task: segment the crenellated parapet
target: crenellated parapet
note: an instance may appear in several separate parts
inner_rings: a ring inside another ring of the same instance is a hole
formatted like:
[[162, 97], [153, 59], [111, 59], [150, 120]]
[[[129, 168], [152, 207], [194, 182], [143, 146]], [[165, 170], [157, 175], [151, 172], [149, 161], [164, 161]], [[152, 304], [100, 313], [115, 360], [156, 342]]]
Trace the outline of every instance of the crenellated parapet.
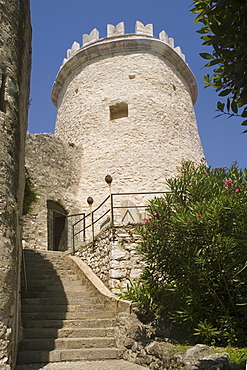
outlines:
[[197, 85], [194, 76], [185, 60], [185, 57], [181, 50], [180, 46], [174, 46], [174, 39], [168, 36], [164, 30], [161, 31], [158, 38], [153, 36], [153, 24], [144, 25], [141, 21], [137, 21], [135, 25], [135, 33], [125, 33], [125, 27], [124, 22], [120, 22], [115, 26], [111, 24], [107, 24], [107, 37], [100, 38], [99, 31], [95, 28], [88, 34], [83, 34], [82, 39], [82, 47], [78, 42], [74, 42], [69, 50], [67, 50], [67, 56], [63, 61], [53, 86], [52, 93], [52, 100], [55, 106], [57, 106], [58, 97], [68, 76], [70, 75], [71, 71], [76, 69], [79, 65], [82, 66], [86, 63], [92, 62], [98, 58], [106, 58], [114, 55], [140, 53], [147, 53], [155, 55], [162, 59], [165, 59], [174, 66], [184, 79], [188, 87], [193, 103], [195, 103], [197, 96]]
[[[107, 38], [123, 36], [128, 34], [125, 34], [125, 27], [124, 22], [120, 22], [115, 26], [111, 24], [107, 24]], [[149, 24], [145, 25], [140, 21], [136, 21], [135, 28], [135, 33], [133, 34], [148, 36], [153, 37], [153, 24]], [[159, 39], [163, 42], [168, 45], [175, 50], [180, 57], [185, 61], [185, 56], [182, 52], [180, 46], [174, 47], [174, 39], [168, 36], [164, 30], [159, 33]], [[83, 34], [82, 39], [82, 48], [96, 42], [100, 39], [99, 31], [95, 28], [88, 34]], [[70, 57], [71, 58], [81, 47], [78, 42], [73, 42], [71, 49], [67, 49], [67, 58], [64, 58], [62, 65], [64, 65]]]

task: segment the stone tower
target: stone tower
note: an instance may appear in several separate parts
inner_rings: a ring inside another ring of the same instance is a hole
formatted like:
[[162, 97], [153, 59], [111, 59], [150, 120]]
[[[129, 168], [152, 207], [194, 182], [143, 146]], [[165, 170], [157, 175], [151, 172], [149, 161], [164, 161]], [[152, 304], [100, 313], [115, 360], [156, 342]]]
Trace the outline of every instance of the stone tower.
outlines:
[[[177, 168], [183, 160], [192, 160], [198, 163], [204, 155], [198, 134], [193, 105], [197, 97], [197, 87], [195, 79], [179, 47], [174, 47], [174, 41], [163, 30], [157, 38], [153, 37], [153, 26], [136, 22], [135, 34], [125, 34], [123, 22], [115, 26], [107, 25], [107, 37], [100, 39], [98, 31], [94, 29], [89, 35], [83, 35], [83, 47], [75, 41], [68, 51], [54, 83], [52, 91], [52, 99], [58, 110], [55, 134], [28, 134], [26, 153], [26, 164], [39, 198], [33, 206], [32, 212], [25, 217], [24, 238], [27, 247], [48, 250], [65, 250], [71, 247], [72, 228], [77, 219], [77, 215], [84, 212], [88, 215], [89, 209], [86, 199], [90, 196], [94, 199], [94, 210], [109, 195], [109, 189], [104, 180], [107, 173], [113, 177], [112, 193], [129, 193], [114, 198], [114, 206], [125, 207], [116, 214], [120, 222], [126, 222], [125, 212], [127, 206], [139, 206], [136, 216], [130, 215], [138, 223], [145, 215], [145, 207], [140, 211], [140, 205], [145, 205], [152, 196], [150, 192], [165, 192], [166, 188], [166, 179], [177, 175]], [[102, 218], [96, 227], [101, 228], [107, 224]], [[101, 208], [97, 216], [101, 216], [105, 212]], [[109, 201], [103, 205], [109, 210]], [[82, 222], [75, 227], [82, 228]], [[144, 192], [150, 194], [131, 194]]]
[[125, 34], [124, 23], [119, 23], [116, 27], [107, 25], [107, 37], [100, 39], [98, 30], [94, 29], [89, 35], [83, 35], [83, 47], [75, 41], [68, 51], [56, 78], [52, 91], [52, 101], [58, 109], [55, 136], [63, 141], [82, 148], [83, 154], [78, 191], [78, 201], [85, 200], [89, 195], [101, 202], [108, 194], [104, 185], [104, 176], [109, 173], [113, 178], [113, 188], [115, 192], [130, 192], [161, 191], [165, 190], [165, 179], [175, 175], [182, 160], [192, 160], [197, 162], [204, 156], [199, 137], [193, 106], [197, 97], [197, 86], [194, 76], [189, 68], [179, 46], [174, 48], [174, 40], [163, 31], [159, 34], [159, 39], [153, 37], [153, 24], [144, 25], [137, 21], [134, 34]]
[[29, 101], [29, 81], [31, 65], [31, 32], [29, 6], [29, 0], [0, 0], [0, 24], [1, 28], [0, 41], [0, 184], [0, 303], [0, 369], [14, 369], [18, 343], [19, 315], [20, 270], [21, 260], [21, 228], [19, 224], [22, 213], [23, 198], [25, 182], [24, 157], [24, 149], [27, 124], [27, 116]]

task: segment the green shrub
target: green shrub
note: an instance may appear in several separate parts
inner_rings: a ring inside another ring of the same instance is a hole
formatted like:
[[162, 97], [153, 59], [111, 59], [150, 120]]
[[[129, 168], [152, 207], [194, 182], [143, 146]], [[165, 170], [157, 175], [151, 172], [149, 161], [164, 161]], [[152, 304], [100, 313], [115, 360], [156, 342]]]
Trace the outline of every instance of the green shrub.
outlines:
[[37, 201], [37, 195], [34, 189], [34, 187], [31, 179], [27, 170], [26, 168], [25, 171], [25, 186], [23, 204], [23, 215], [29, 214], [32, 204]]
[[195, 335], [201, 341], [223, 345], [235, 345], [244, 346], [246, 342], [247, 322], [247, 264], [246, 260], [247, 234], [247, 170], [240, 170], [235, 164], [230, 168], [220, 168], [212, 169], [203, 162], [198, 166], [186, 161], [182, 166], [179, 177], [167, 181], [170, 187], [170, 193], [166, 193], [163, 197], [151, 200], [149, 206], [149, 215], [144, 224], [139, 230], [143, 238], [138, 248], [144, 259], [146, 267], [139, 283], [128, 289], [134, 291], [140, 283], [143, 290], [148, 291], [152, 310], [158, 315], [166, 319], [172, 320], [177, 324], [184, 327], [190, 333]]

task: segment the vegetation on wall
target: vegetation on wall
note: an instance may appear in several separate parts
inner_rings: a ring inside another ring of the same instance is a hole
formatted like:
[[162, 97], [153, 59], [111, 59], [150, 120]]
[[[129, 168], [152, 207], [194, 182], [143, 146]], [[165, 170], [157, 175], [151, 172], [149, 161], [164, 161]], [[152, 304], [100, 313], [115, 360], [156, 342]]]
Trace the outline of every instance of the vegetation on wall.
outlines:
[[203, 162], [198, 166], [186, 161], [182, 166], [179, 177], [167, 180], [171, 191], [162, 197], [150, 201], [148, 218], [144, 220], [144, 224], [139, 230], [143, 239], [139, 246], [139, 250], [146, 264], [145, 269], [140, 280], [131, 284], [124, 296], [138, 302], [140, 307], [185, 328], [187, 332], [207, 344], [246, 346], [247, 317], [247, 170], [240, 170], [235, 164], [229, 168], [218, 168], [212, 169]]
[[32, 204], [37, 201], [37, 195], [34, 189], [33, 183], [30, 177], [27, 169], [25, 169], [25, 188], [24, 192], [23, 209], [23, 215], [29, 214]]
[[209, 46], [213, 49], [211, 53], [203, 53], [199, 54], [208, 61], [205, 67], [214, 67], [213, 72], [204, 76], [204, 82], [206, 86], [210, 86], [216, 89], [220, 97], [227, 97], [225, 102], [218, 101], [217, 106], [220, 115], [225, 114], [229, 116], [239, 116], [243, 118], [242, 125], [247, 127], [247, 30], [247, 2], [242, 0], [193, 0], [194, 6], [191, 12], [197, 14], [195, 21], [203, 24], [198, 33], [202, 34], [203, 45]]

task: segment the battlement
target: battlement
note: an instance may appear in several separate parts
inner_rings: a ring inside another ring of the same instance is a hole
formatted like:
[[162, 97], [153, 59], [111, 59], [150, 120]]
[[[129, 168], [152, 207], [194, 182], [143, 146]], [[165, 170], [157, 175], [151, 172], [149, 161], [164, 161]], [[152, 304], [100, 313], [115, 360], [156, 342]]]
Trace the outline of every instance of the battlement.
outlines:
[[[82, 47], [78, 42], [74, 42], [71, 47], [71, 48], [67, 50], [67, 58], [64, 58], [63, 61], [62, 66], [74, 55], [82, 48], [100, 40], [106, 39], [100, 39], [100, 35], [98, 30], [95, 28], [88, 34], [83, 34], [82, 39]], [[107, 38], [117, 37], [127, 35], [133, 35], [131, 34], [125, 34], [125, 26], [124, 22], [120, 22], [115, 26], [111, 24], [107, 24]], [[153, 24], [149, 24], [145, 25], [140, 21], [136, 21], [134, 35], [141, 35], [153, 37]], [[159, 39], [163, 42], [168, 45], [175, 50], [180, 57], [185, 61], [185, 56], [182, 52], [180, 46], [174, 47], [174, 39], [168, 36], [166, 32], [163, 29], [159, 34]]]
[[135, 25], [135, 33], [125, 33], [125, 26], [123, 21], [115, 26], [111, 24], [107, 24], [107, 36], [100, 39], [99, 31], [95, 28], [88, 34], [84, 34], [82, 38], [82, 46], [77, 42], [73, 42], [71, 48], [67, 50], [67, 56], [63, 61], [57, 75], [52, 90], [51, 97], [55, 106], [57, 106], [59, 96], [67, 79], [70, 75], [71, 71], [75, 71], [79, 66], [86, 65], [98, 59], [111, 57], [114, 55], [141, 53], [147, 53], [155, 55], [171, 64], [182, 77], [186, 84], [194, 104], [197, 98], [197, 84], [193, 74], [185, 60], [185, 57], [179, 46], [174, 47], [174, 39], [168, 36], [163, 29], [159, 34], [159, 38], [153, 37], [153, 25], [149, 24], [145, 25], [138, 20]]

